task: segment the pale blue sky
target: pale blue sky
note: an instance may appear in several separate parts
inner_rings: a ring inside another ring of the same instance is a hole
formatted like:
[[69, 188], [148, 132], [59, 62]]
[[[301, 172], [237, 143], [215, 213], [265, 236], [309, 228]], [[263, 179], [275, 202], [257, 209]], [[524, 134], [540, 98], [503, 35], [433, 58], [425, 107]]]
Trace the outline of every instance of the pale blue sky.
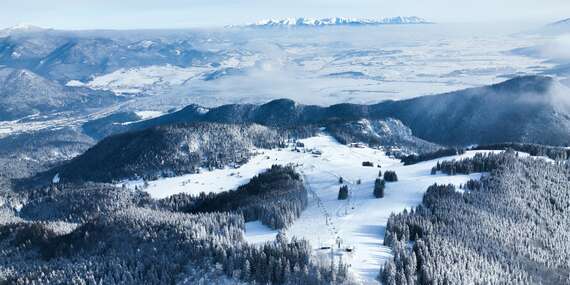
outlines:
[[103, 28], [108, 29], [161, 28], [177, 28], [219, 26], [252, 22], [259, 19], [271, 17], [326, 17], [335, 16], [358, 17], [420, 16], [436, 22], [489, 22], [504, 21], [547, 22], [570, 17], [570, 0], [384, 0], [290, 0], [286, 1], [252, 0], [113, 0], [1, 0], [0, 9], [0, 27], [7, 27], [22, 23], [54, 28], [71, 29], [88, 29]]

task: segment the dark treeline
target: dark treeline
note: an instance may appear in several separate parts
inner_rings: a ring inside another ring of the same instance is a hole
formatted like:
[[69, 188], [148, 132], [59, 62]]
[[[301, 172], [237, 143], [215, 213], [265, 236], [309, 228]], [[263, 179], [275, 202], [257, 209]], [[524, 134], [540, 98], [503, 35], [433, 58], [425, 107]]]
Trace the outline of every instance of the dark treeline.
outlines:
[[[566, 160], [570, 158], [570, 148], [551, 146], [536, 144], [514, 143], [504, 143], [500, 144], [496, 144], [480, 145], [476, 147], [469, 148], [469, 150], [511, 150], [528, 153], [532, 156], [542, 156], [550, 158], [554, 160]], [[434, 152], [419, 154], [420, 155], [414, 154], [399, 158], [405, 165], [410, 165], [425, 161], [439, 158], [449, 156], [464, 154], [466, 150], [462, 148], [444, 148], [446, 149], [441, 149]]]
[[532, 156], [542, 156], [550, 158], [557, 161], [562, 160], [566, 160], [570, 158], [570, 148], [559, 147], [536, 144], [512, 143], [505, 143], [501, 144], [497, 144], [483, 145], [472, 148], [475, 150], [504, 150], [511, 149], [517, 151], [528, 153]]
[[449, 175], [462, 174], [467, 174], [483, 172], [489, 172], [497, 168], [504, 160], [509, 155], [518, 156], [518, 154], [511, 150], [506, 150], [507, 156], [503, 153], [493, 154], [495, 153], [476, 153], [473, 157], [456, 160], [455, 159], [441, 162], [438, 161], [436, 165], [432, 170], [432, 174], [435, 174], [437, 170]]
[[469, 190], [461, 193], [451, 185], [434, 185], [428, 188], [421, 205], [411, 212], [404, 212], [390, 217], [386, 230], [385, 243], [394, 249], [394, 258], [387, 262], [380, 275], [384, 284], [568, 284], [570, 280], [570, 243], [570, 220], [568, 216], [570, 212], [570, 169], [565, 165], [529, 158], [518, 158], [512, 151], [503, 154], [481, 157], [488, 160], [487, 165], [495, 165], [491, 175], [484, 178], [480, 183], [468, 182], [465, 187]]
[[288, 226], [298, 217], [308, 204], [307, 192], [300, 177], [291, 166], [282, 166], [274, 165], [269, 170], [254, 177], [246, 184], [239, 187], [235, 190], [218, 193], [202, 194], [196, 197], [184, 193], [171, 196], [160, 201], [162, 205], [172, 210], [189, 213], [212, 212], [224, 211], [241, 213], [246, 222], [259, 220], [264, 224], [274, 229], [280, 229]]
[[450, 156], [459, 155], [465, 153], [465, 150], [460, 148], [443, 148], [445, 149], [440, 149], [433, 152], [418, 154], [414, 154], [410, 155], [400, 158], [400, 159], [404, 165], [412, 165], [421, 162], [435, 159], [443, 157]]
[[[543, 145], [537, 144], [515, 143], [503, 143], [501, 144], [493, 144], [481, 145], [468, 149], [471, 150], [506, 150], [510, 149], [516, 151], [528, 153], [532, 156], [544, 156], [558, 161], [562, 160], [566, 160], [570, 158], [570, 148]], [[463, 154], [467, 150], [460, 148], [444, 148], [446, 149], [441, 149], [434, 152], [419, 154], [420, 155], [414, 154], [399, 158], [405, 165], [410, 165], [429, 160], [431, 160], [443, 157]]]

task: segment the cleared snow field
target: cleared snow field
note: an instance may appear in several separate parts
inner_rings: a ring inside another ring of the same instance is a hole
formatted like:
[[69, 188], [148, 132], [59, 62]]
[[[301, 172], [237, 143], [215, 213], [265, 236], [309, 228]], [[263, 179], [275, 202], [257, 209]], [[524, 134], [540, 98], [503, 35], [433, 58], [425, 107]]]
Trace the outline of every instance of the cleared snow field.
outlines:
[[[330, 249], [320, 248], [334, 246], [336, 259], [342, 258], [343, 262], [347, 262], [358, 280], [366, 284], [374, 283], [382, 264], [391, 256], [390, 249], [382, 245], [386, 223], [391, 213], [398, 213], [416, 207], [421, 201], [426, 188], [435, 183], [460, 185], [471, 179], [479, 179], [482, 174], [448, 176], [440, 174], [430, 176], [430, 171], [437, 161], [457, 158], [470, 157], [481, 151], [470, 151], [462, 155], [437, 159], [405, 167], [399, 160], [386, 156], [382, 150], [367, 148], [353, 148], [340, 144], [331, 137], [324, 135], [301, 140], [306, 147], [299, 152], [290, 149], [276, 150], [258, 150], [259, 154], [238, 169], [229, 168], [152, 181], [145, 190], [154, 198], [162, 198], [181, 192], [196, 194], [203, 192], [220, 192], [230, 190], [248, 182], [250, 178], [274, 164], [294, 164], [302, 175], [309, 191], [309, 205], [298, 220], [287, 230], [287, 235], [301, 237], [310, 241], [318, 258], [330, 255]], [[274, 239], [277, 231], [273, 231], [258, 222], [246, 223], [246, 239], [254, 244]], [[375, 199], [372, 194], [374, 181], [378, 176], [378, 171], [395, 170], [400, 181], [387, 184], [384, 199]], [[340, 176], [350, 188], [350, 200], [337, 201]], [[362, 161], [372, 161], [375, 167], [362, 167]], [[312, 150], [320, 150], [321, 155], [311, 154]], [[131, 188], [141, 182], [130, 182]], [[342, 242], [338, 248], [337, 240]], [[345, 250], [352, 249], [352, 253]]]
[[250, 243], [258, 244], [273, 240], [275, 239], [278, 232], [278, 230], [273, 230], [268, 227], [264, 225], [259, 221], [255, 221], [253, 222], [249, 222], [245, 224], [246, 230], [245, 239]]
[[[258, 154], [249, 160], [250, 161], [237, 169], [228, 167], [224, 169], [217, 169], [210, 171], [204, 170], [200, 173], [160, 179], [155, 181], [149, 181], [147, 186], [144, 190], [150, 194], [153, 198], [159, 199], [180, 193], [185, 193], [197, 195], [202, 192], [209, 193], [217, 193], [235, 189], [239, 186], [247, 183], [254, 176], [275, 164], [286, 164], [300, 160], [310, 155], [294, 152], [294, 153], [289, 150], [258, 150]], [[122, 183], [131, 188], [136, 186], [143, 187], [143, 181], [128, 181]]]
[[[94, 89], [109, 90], [117, 94], [132, 94], [141, 93], [153, 88], [160, 88], [171, 85], [180, 85], [196, 77], [209, 70], [209, 68], [201, 66], [186, 68], [182, 68], [170, 65], [163, 66], [155, 66], [127, 69], [121, 69], [108, 74], [96, 77], [84, 86]], [[76, 86], [80, 85], [76, 80], [72, 80], [66, 85], [71, 86]]]

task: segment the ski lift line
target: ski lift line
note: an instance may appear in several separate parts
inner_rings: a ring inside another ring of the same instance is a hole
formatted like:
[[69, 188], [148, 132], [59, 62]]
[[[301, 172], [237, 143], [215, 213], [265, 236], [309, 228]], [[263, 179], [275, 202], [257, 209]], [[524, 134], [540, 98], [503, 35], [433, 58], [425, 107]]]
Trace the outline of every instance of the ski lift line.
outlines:
[[322, 201], [318, 195], [313, 189], [308, 181], [306, 174], [301, 170], [300, 172], [303, 178], [303, 180], [308, 190], [316, 199], [318, 208], [319, 208], [325, 217], [326, 221], [326, 224], [331, 234], [335, 236], [335, 238], [338, 234], [338, 232], [332, 221], [331, 216], [328, 212]]
[[[339, 174], [329, 170], [322, 170], [322, 171], [331, 175], [334, 177], [339, 178], [343, 177], [343, 181], [344, 181], [348, 182], [345, 184], [349, 184], [354, 185], [357, 183], [354, 180], [350, 179], [344, 177]], [[312, 168], [310, 169], [314, 169], [317, 167], [313, 164], [309, 164], [309, 166]]]
[[[307, 181], [306, 174], [301, 170], [301, 174], [309, 190], [316, 199], [317, 200], [317, 204], [319, 208], [325, 217], [327, 226], [331, 235], [334, 236], [335, 241], [341, 239], [339, 240], [343, 240], [340, 235], [340, 232], [338, 231], [331, 218], [331, 216], [322, 202], [320, 198], [316, 193], [311, 186]], [[330, 247], [333, 248], [334, 246]]]

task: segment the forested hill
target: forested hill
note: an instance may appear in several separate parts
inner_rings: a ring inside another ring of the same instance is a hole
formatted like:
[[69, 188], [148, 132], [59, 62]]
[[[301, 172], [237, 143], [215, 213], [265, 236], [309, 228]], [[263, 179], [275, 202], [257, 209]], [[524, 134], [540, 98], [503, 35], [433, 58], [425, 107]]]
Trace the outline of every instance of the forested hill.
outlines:
[[[324, 107], [309, 105], [302, 105], [287, 99], [275, 100], [262, 105], [240, 104], [225, 105], [210, 109], [194, 105], [189, 106], [179, 111], [156, 118], [127, 125], [121, 130], [114, 128], [113, 132], [132, 130], [138, 130], [157, 125], [186, 122], [255, 123], [268, 126], [289, 127], [311, 124], [326, 126], [332, 123], [342, 123], [356, 121], [363, 118], [372, 119], [384, 119], [390, 117], [398, 119], [408, 126], [416, 136], [431, 142], [447, 145], [462, 145], [510, 142], [538, 143], [552, 145], [562, 145], [570, 141], [570, 91], [551, 78], [538, 76], [526, 76], [512, 79], [495, 85], [399, 101], [387, 101], [373, 105], [341, 104]], [[109, 134], [106, 125], [111, 125], [113, 120], [101, 125], [101, 121], [89, 122], [84, 126], [91, 136], [101, 137]]]
[[[0, 65], [0, 121], [8, 121], [21, 119], [27, 116], [40, 114], [44, 115], [51, 114], [58, 112], [72, 112], [79, 113], [86, 110], [98, 108], [115, 104], [125, 100], [109, 92], [93, 90], [85, 88], [71, 88], [49, 80], [29, 70], [4, 67]], [[0, 54], [4, 51], [0, 43]], [[0, 56], [0, 63], [3, 58]]]
[[570, 90], [549, 77], [529, 76], [516, 78], [499, 84], [486, 87], [470, 89], [441, 95], [428, 96], [402, 101], [396, 101], [377, 105], [376, 114], [391, 116], [399, 119], [411, 128], [417, 136], [433, 142], [445, 144], [460, 145], [512, 142], [533, 143], [552, 145], [564, 145], [570, 140]]
[[[71, 184], [60, 184], [27, 192], [25, 201], [18, 212], [0, 207], [0, 284], [317, 284], [347, 284], [347, 267], [341, 264], [331, 269], [329, 265], [322, 266], [313, 258], [310, 244], [306, 241], [281, 234], [272, 242], [261, 245], [251, 244], [244, 238], [245, 220], [256, 218], [273, 227], [280, 228], [293, 222], [307, 205], [307, 193], [298, 174], [290, 167], [273, 166], [237, 190], [230, 193], [182, 199], [155, 200], [139, 190], [128, 191], [108, 184], [91, 183]], [[191, 202], [191, 213], [180, 213], [180, 202]], [[229, 199], [233, 202], [230, 206], [209, 210]]]
[[283, 144], [290, 133], [258, 125], [236, 125], [209, 123], [197, 123], [159, 126], [135, 132], [130, 132], [108, 137], [84, 153], [64, 165], [38, 175], [36, 179], [49, 180], [57, 174], [62, 182], [77, 181], [91, 181], [108, 182], [120, 179], [137, 177], [151, 179], [163, 176], [168, 176], [197, 172], [199, 167], [217, 168], [229, 165], [239, 165], [248, 161], [254, 147], [265, 148], [272, 148]]
[[[448, 161], [439, 167], [447, 174], [470, 172], [465, 170], [481, 168], [491, 170], [491, 174], [480, 181], [470, 180], [460, 192], [452, 185], [434, 185], [429, 187], [420, 206], [413, 211], [396, 214], [389, 219], [386, 229], [385, 243], [394, 249], [394, 259], [387, 263], [381, 275], [384, 284], [569, 284], [570, 254], [568, 248], [570, 221], [568, 215], [570, 210], [569, 171], [567, 165], [530, 157], [522, 158], [512, 151], [499, 154], [487, 155], [459, 161]], [[445, 170], [449, 166], [452, 171]]]

